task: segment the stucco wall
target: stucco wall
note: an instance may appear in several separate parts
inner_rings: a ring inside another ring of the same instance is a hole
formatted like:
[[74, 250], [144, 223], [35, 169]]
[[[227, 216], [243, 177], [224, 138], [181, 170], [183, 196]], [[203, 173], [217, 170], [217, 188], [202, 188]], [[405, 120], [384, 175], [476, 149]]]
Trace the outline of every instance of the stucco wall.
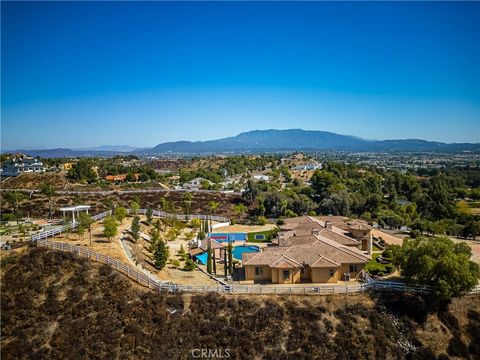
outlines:
[[259, 275], [255, 275], [255, 269], [257, 266], [249, 265], [245, 265], [245, 279], [248, 280], [260, 280], [264, 281], [267, 280], [271, 280], [271, 270], [269, 266], [258, 266], [259, 267], [261, 268], [261, 274]]
[[[272, 269], [272, 272], [276, 271], [278, 275], [278, 283], [281, 284], [286, 284], [299, 283], [300, 281], [300, 268], [296, 269]], [[289, 270], [289, 277], [286, 279], [284, 279], [283, 272], [285, 270]]]
[[[312, 275], [311, 279], [312, 283], [334, 283], [338, 281], [340, 275], [338, 270], [340, 270], [337, 268], [313, 268], [312, 271]], [[331, 275], [331, 269], [335, 272]]]

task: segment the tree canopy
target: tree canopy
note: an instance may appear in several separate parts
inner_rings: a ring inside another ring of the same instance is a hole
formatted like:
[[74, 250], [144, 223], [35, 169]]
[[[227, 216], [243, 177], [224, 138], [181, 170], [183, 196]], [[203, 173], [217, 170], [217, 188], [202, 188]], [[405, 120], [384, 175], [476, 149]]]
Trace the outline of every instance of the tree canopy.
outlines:
[[454, 297], [464, 294], [471, 290], [478, 282], [480, 278], [480, 269], [479, 265], [470, 260], [472, 253], [470, 247], [464, 243], [455, 243], [450, 239], [446, 237], [419, 237], [414, 239], [406, 238], [401, 247], [396, 247], [394, 251], [394, 263], [401, 268], [401, 273], [409, 283], [428, 285], [433, 288], [432, 296], [436, 299], [442, 301], [447, 301]]

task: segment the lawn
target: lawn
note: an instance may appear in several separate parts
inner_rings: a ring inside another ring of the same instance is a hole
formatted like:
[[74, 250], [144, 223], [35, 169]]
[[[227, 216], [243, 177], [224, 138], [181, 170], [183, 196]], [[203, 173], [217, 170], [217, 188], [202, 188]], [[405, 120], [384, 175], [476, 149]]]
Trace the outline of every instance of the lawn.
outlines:
[[[271, 242], [271, 240], [275, 235], [276, 231], [274, 230], [265, 230], [267, 231], [255, 232], [251, 232], [247, 234], [248, 238], [248, 242], [255, 243]], [[256, 235], [257, 237], [259, 235], [263, 235], [265, 239], [256, 239]]]

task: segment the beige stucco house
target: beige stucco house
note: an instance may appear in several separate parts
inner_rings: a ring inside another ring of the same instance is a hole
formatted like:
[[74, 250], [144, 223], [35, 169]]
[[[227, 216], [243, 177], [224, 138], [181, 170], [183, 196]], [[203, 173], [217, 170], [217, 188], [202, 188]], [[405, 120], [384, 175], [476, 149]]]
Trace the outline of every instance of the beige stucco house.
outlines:
[[322, 222], [312, 217], [302, 217], [287, 220], [277, 238], [272, 242], [277, 246], [271, 246], [258, 253], [244, 253], [242, 259], [246, 280], [252, 280], [256, 282], [269, 282], [277, 284], [292, 284], [301, 282], [322, 283], [334, 283], [340, 280], [352, 279], [358, 276], [370, 258], [368, 254], [371, 250], [371, 241], [360, 241], [349, 235], [346, 231], [332, 226], [327, 222]]

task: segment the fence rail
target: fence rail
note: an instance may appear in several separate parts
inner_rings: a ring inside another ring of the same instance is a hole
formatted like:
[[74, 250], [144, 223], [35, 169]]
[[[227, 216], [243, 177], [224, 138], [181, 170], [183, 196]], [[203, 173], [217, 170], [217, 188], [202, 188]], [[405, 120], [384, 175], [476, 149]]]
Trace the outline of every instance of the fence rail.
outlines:
[[[219, 216], [215, 216], [196, 214], [189, 215], [181, 214], [175, 214], [156, 210], [152, 211], [153, 216], [165, 218], [175, 218], [182, 221], [187, 221], [191, 219], [196, 218], [202, 220], [210, 220], [226, 223], [231, 221], [227, 218]], [[76, 228], [78, 225], [78, 223], [70, 223], [65, 225], [38, 233], [31, 236], [31, 241], [37, 241], [42, 239], [46, 239]], [[94, 214], [91, 218], [96, 221], [100, 220], [112, 214], [112, 209], [95, 215]], [[136, 213], [144, 215], [147, 213], [147, 209], [138, 209]], [[132, 213], [132, 209], [127, 209], [128, 214]]]
[[[278, 285], [280, 286], [270, 285], [183, 285], [159, 282], [136, 268], [131, 267], [114, 258], [95, 252], [89, 250], [88, 248], [76, 246], [64, 243], [51, 241], [46, 239], [41, 239], [36, 242], [37, 246], [43, 246], [62, 251], [70, 252], [97, 262], [105, 264], [126, 275], [138, 283], [151, 289], [160, 292], [213, 292], [235, 294], [276, 294], [309, 295], [346, 294], [362, 293], [370, 289], [377, 290], [385, 290], [409, 292], [424, 294], [429, 292], [433, 289], [428, 286], [411, 286], [401, 282], [373, 280], [366, 274], [365, 283], [351, 285], [345, 284], [292, 286]], [[477, 285], [469, 294], [480, 295], [480, 285]]]

